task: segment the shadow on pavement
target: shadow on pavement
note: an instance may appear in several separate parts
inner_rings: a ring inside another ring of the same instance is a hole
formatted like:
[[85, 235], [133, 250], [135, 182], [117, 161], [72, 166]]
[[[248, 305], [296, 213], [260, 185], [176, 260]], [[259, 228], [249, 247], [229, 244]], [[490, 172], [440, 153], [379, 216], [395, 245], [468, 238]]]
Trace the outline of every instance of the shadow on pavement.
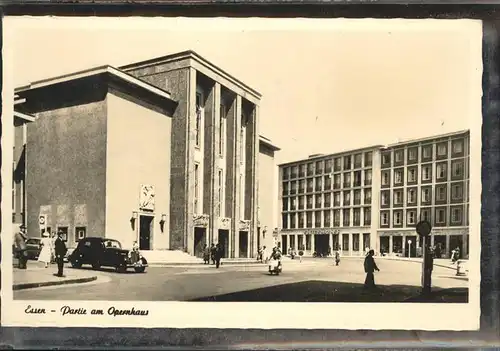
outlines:
[[[421, 300], [417, 300], [420, 296], [420, 287], [416, 286], [398, 285], [391, 285], [379, 286], [373, 290], [365, 290], [362, 284], [319, 281], [312, 280], [303, 282], [285, 284], [274, 286], [226, 294], [195, 299], [190, 301], [216, 301], [273, 302], [354, 302], [358, 303], [367, 302], [371, 303], [380, 302], [424, 302]], [[466, 303], [468, 300], [468, 288], [461, 289], [447, 289], [436, 291], [430, 296], [423, 299], [427, 302], [441, 302]], [[449, 295], [448, 290], [454, 290]]]

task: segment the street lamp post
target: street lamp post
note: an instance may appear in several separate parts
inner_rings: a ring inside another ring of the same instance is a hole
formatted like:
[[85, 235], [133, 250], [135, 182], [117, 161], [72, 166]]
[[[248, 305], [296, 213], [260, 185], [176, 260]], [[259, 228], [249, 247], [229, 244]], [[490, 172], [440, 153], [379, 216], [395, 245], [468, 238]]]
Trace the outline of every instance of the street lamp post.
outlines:
[[410, 240], [408, 240], [409, 249], [408, 250], [408, 257], [410, 260], [411, 252], [411, 247], [412, 241]]

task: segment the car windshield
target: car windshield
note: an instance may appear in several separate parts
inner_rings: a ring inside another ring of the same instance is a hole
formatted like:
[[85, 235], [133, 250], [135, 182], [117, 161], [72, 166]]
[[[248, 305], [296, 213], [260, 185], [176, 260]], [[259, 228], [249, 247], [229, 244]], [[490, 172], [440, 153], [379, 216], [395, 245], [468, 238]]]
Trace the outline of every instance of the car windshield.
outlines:
[[104, 246], [107, 248], [116, 248], [121, 249], [121, 245], [118, 241], [114, 240], [105, 240], [104, 242]]

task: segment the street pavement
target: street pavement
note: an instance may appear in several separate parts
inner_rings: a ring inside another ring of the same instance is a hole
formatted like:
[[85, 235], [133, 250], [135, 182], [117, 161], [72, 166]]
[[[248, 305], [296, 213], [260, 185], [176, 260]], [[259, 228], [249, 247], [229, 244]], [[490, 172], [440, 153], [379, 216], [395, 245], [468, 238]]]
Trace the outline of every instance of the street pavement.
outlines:
[[[165, 301], [215, 301], [306, 301], [379, 302], [403, 301], [419, 293], [421, 263], [379, 259], [375, 260], [381, 271], [375, 274], [376, 283], [381, 288], [375, 294], [367, 295], [363, 293], [362, 285], [365, 277], [362, 258], [344, 258], [338, 267], [334, 265], [332, 259], [315, 259], [309, 258], [300, 263], [296, 260], [285, 262], [281, 276], [269, 275], [266, 264], [243, 266], [222, 265], [218, 270], [214, 266], [168, 267], [148, 267], [146, 273], [117, 273], [111, 270], [101, 270], [98, 274], [106, 278], [89, 283], [75, 285], [14, 291], [14, 299], [63, 300]], [[468, 285], [467, 277], [456, 277], [453, 269], [435, 266], [433, 274], [433, 289], [459, 289], [463, 294]], [[73, 269], [67, 268], [67, 273]]]

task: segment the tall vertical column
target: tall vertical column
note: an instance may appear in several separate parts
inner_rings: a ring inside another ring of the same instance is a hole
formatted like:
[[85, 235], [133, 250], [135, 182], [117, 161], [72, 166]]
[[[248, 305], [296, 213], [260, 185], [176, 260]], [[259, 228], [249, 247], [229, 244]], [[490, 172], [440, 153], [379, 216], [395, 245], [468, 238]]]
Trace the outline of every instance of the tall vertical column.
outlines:
[[334, 249], [333, 242], [333, 235], [335, 234], [330, 234], [332, 233], [328, 234], [329, 236], [329, 247], [331, 248], [332, 252], [332, 254]]
[[446, 235], [446, 250], [445, 254], [446, 256], [444, 257], [449, 257], [451, 251], [450, 244], [450, 237], [447, 233]]
[[233, 167], [234, 165], [234, 190], [232, 218], [232, 233], [233, 257], [240, 257], [239, 250], [239, 238], [241, 197], [242, 195], [240, 189], [240, 161], [241, 157], [239, 144], [240, 140], [241, 117], [242, 111], [242, 101], [241, 96], [237, 95], [234, 104], [235, 110], [233, 118], [234, 131], [232, 135], [233, 137], [233, 143], [232, 147], [234, 156]]
[[349, 235], [349, 256], [352, 256], [353, 241], [353, 237], [352, 233], [347, 234]]
[[391, 233], [389, 236], [389, 254], [392, 255], [393, 251], [393, 236]]
[[311, 252], [312, 254], [315, 250], [315, 234], [311, 234]]
[[[194, 171], [194, 144], [196, 124], [196, 90], [197, 74], [195, 69], [191, 68], [189, 70], [188, 99], [187, 118], [187, 135], [188, 135], [185, 146], [186, 150], [186, 157], [185, 161], [186, 165], [185, 170], [185, 179], [187, 178], [185, 190], [185, 207], [186, 221], [183, 233], [183, 246], [184, 250], [194, 256], [194, 224], [193, 220], [194, 210], [194, 190], [195, 186]], [[172, 160], [175, 161], [175, 152], [172, 152]], [[175, 216], [171, 216], [171, 221], [175, 220]], [[175, 196], [176, 191], [172, 191], [172, 196]], [[171, 189], [175, 189], [175, 186], [171, 186]]]
[[258, 217], [258, 196], [259, 186], [257, 178], [258, 177], [259, 157], [259, 106], [255, 104], [251, 120], [251, 178], [252, 188], [251, 186], [250, 202], [251, 214], [250, 219], [249, 244], [249, 251], [247, 257], [255, 257], [257, 253]]
[[403, 256], [406, 256], [408, 255], [405, 255], [406, 243], [406, 236], [404, 235], [402, 235], [402, 252]]

